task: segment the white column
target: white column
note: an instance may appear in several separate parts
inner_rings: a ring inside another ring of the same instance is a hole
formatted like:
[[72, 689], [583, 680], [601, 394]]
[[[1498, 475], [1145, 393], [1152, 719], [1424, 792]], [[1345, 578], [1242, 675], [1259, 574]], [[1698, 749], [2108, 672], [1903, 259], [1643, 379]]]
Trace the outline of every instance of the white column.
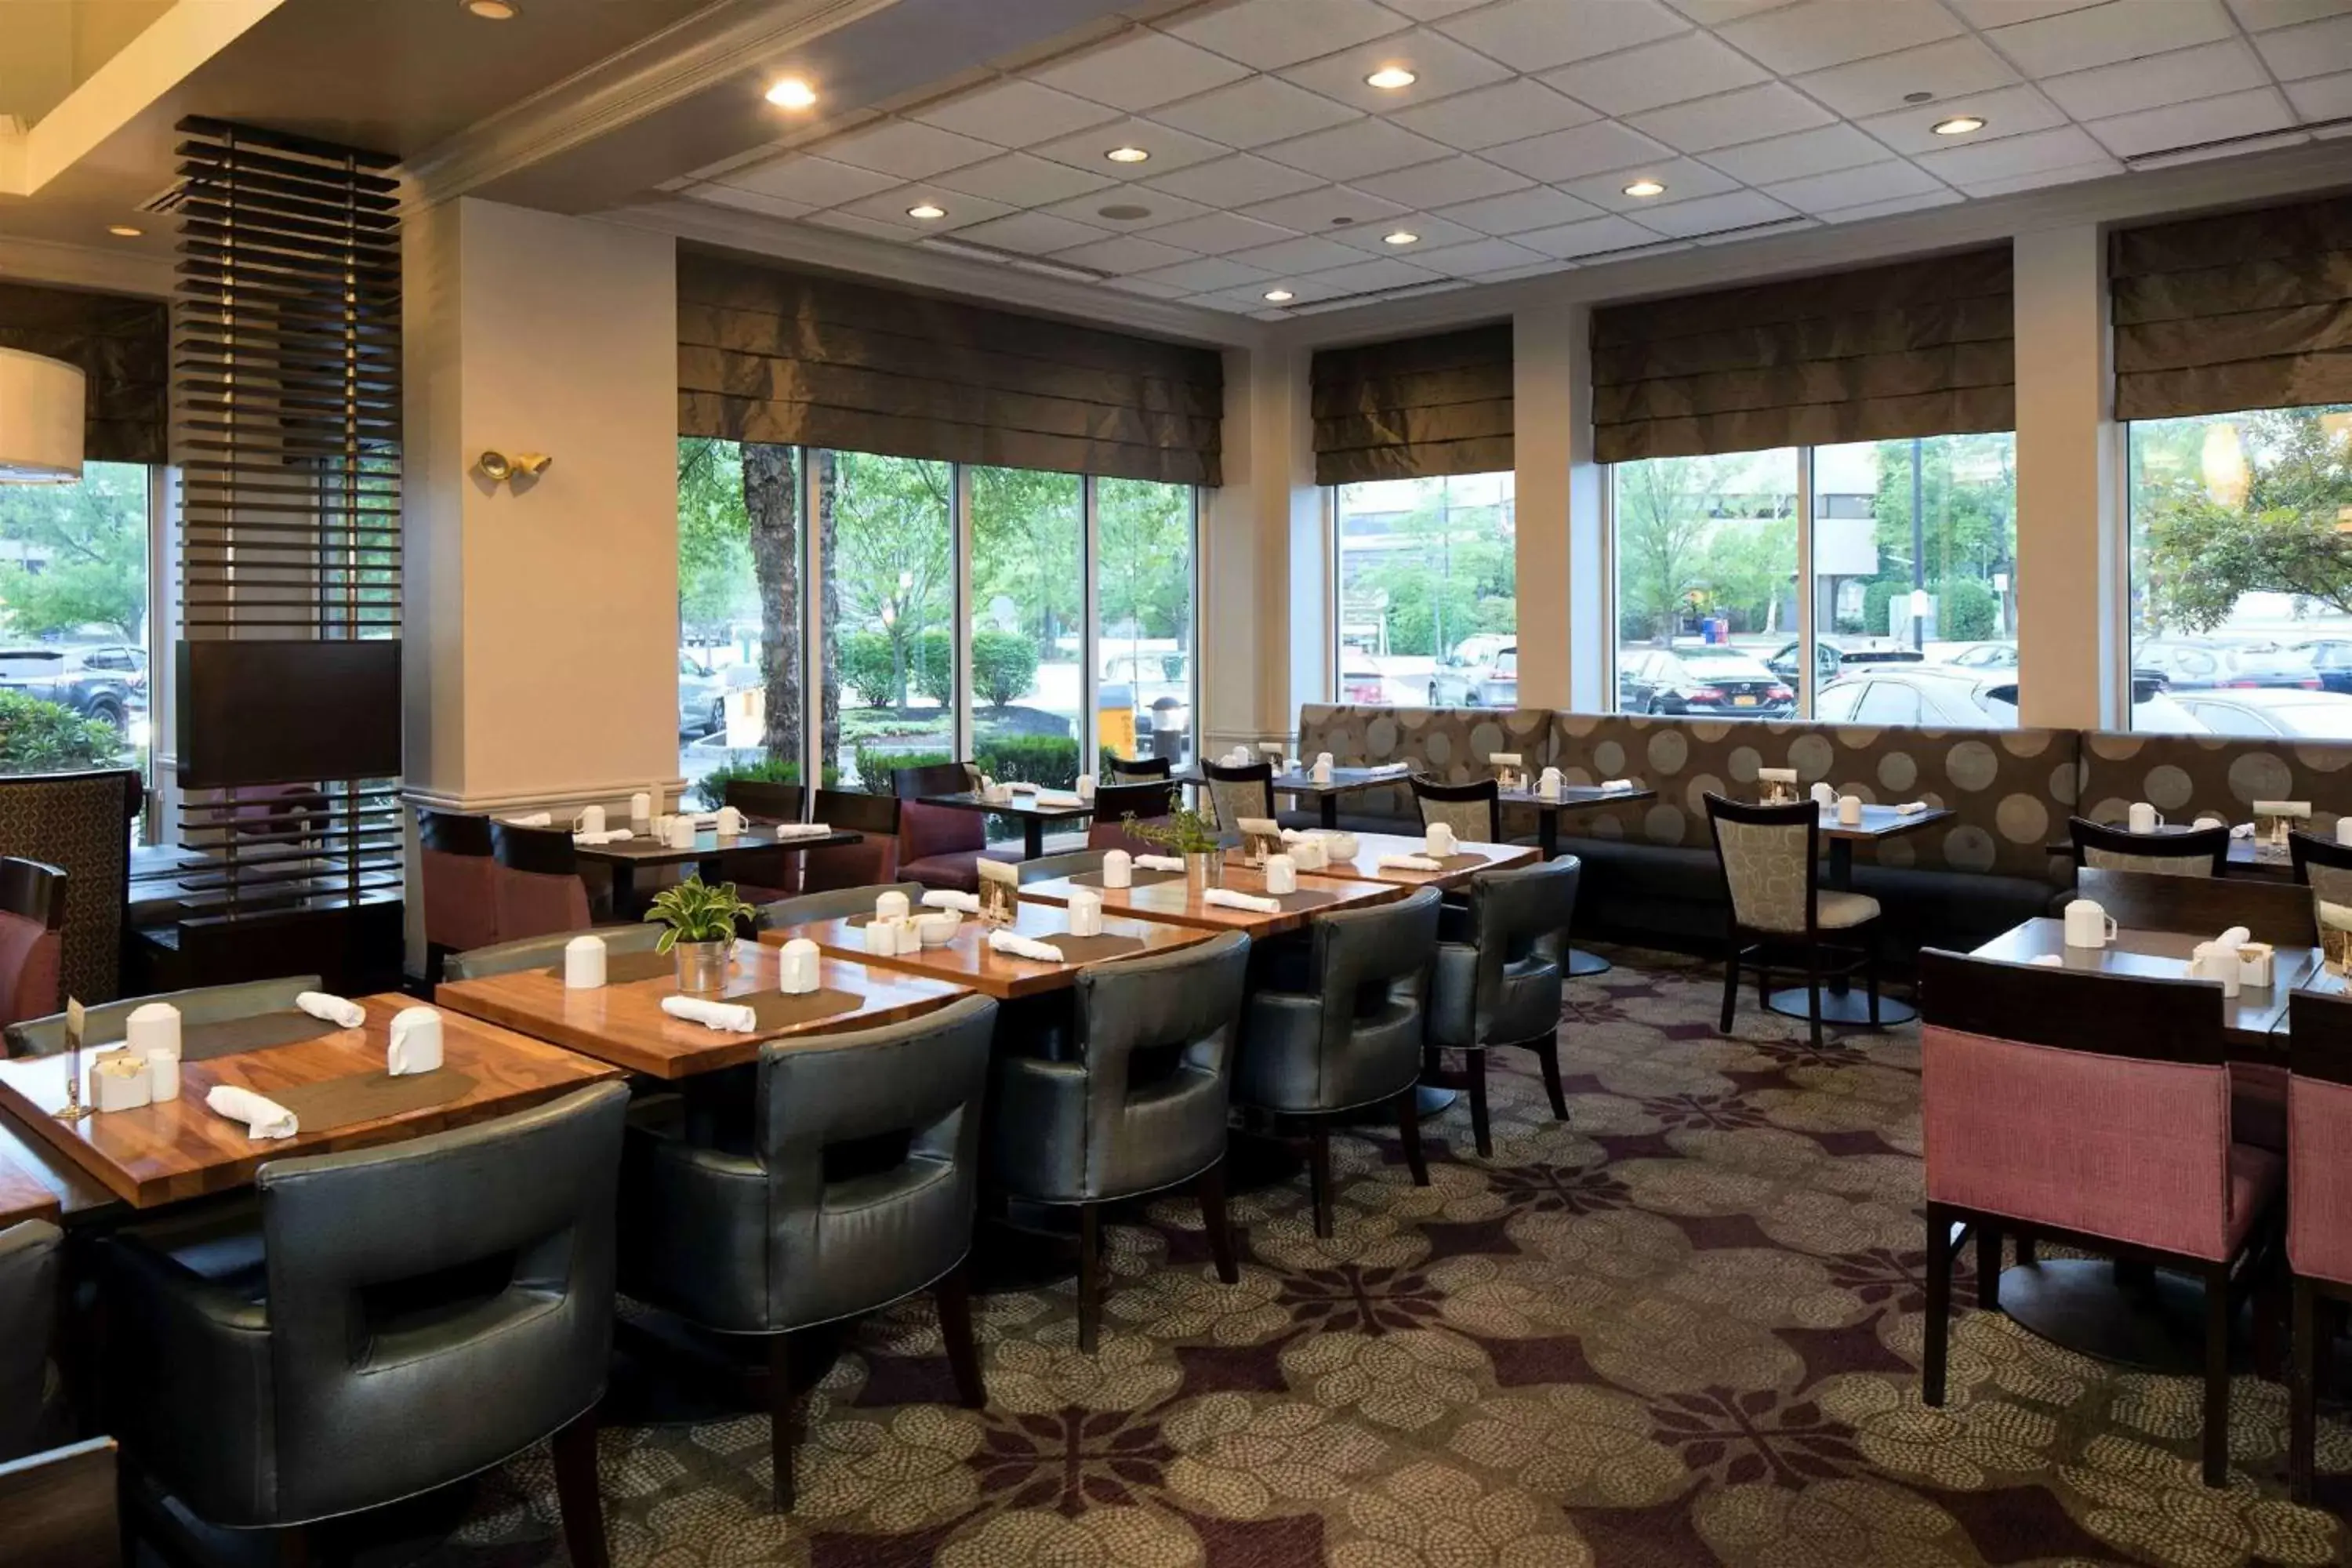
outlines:
[[2029, 726], [2104, 728], [2123, 722], [2126, 703], [2118, 672], [2127, 661], [2120, 622], [2127, 563], [2118, 494], [2119, 433], [2113, 418], [2109, 319], [2102, 234], [2093, 224], [2019, 234], [2014, 240], [2018, 620], [2021, 722]]
[[1521, 312], [1514, 321], [1516, 500], [1519, 702], [1524, 707], [1598, 711], [1603, 706], [1611, 641], [1600, 470], [1591, 458], [1590, 308], [1572, 304]]
[[1322, 700], [1328, 689], [1329, 557], [1321, 492], [1314, 486], [1307, 354], [1306, 351], [1235, 349], [1227, 351], [1223, 487], [1205, 493], [1202, 514], [1202, 626], [1204, 713], [1196, 724], [1196, 744], [1203, 754], [1296, 732], [1297, 704]]

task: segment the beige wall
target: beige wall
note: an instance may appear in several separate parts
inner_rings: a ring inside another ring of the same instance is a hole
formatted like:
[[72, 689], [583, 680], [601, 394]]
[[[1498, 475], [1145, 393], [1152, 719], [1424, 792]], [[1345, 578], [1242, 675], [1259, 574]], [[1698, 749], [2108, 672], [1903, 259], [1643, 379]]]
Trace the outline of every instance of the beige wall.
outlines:
[[1329, 553], [1323, 493], [1313, 482], [1308, 353], [1302, 349], [1228, 350], [1225, 355], [1224, 485], [1205, 492], [1202, 514], [1202, 626], [1204, 719], [1196, 728], [1208, 752], [1294, 734], [1297, 705], [1321, 700], [1327, 686]]

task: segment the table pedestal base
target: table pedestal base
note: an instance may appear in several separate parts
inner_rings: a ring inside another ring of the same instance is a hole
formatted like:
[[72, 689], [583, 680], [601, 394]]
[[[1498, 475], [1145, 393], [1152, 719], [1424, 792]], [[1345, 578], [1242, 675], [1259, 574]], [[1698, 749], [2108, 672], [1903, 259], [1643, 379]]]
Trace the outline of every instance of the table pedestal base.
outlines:
[[[2000, 1307], [2019, 1324], [2053, 1343], [2102, 1362], [2167, 1375], [2201, 1376], [2204, 1363], [2203, 1338], [2204, 1287], [2200, 1280], [2158, 1269], [2118, 1279], [2116, 1266], [2109, 1259], [2045, 1258], [2004, 1269], [2000, 1281]], [[2232, 1331], [2232, 1365], [2246, 1363], [2246, 1307], [2241, 1305]]]
[[[1824, 983], [1821, 994], [1821, 1016], [1824, 1023], [1871, 1027], [1868, 995], [1862, 990], [1851, 987], [1841, 990]], [[1770, 1012], [1801, 1020], [1808, 1018], [1809, 993], [1804, 986], [1772, 991], [1766, 1005]], [[1911, 1021], [1917, 1016], [1915, 1007], [1881, 994], [1878, 1024], [1882, 1027]]]
[[1597, 954], [1580, 949], [1570, 948], [1566, 974], [1570, 977], [1590, 977], [1608, 973], [1614, 967], [1612, 963]]

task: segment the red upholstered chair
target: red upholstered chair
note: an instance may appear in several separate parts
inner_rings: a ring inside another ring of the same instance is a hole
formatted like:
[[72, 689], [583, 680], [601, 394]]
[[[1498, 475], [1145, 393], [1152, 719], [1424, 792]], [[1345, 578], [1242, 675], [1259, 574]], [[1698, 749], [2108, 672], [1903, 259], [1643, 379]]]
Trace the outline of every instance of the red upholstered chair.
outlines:
[[2294, 1278], [2290, 1474], [2295, 1500], [2308, 1501], [2313, 1478], [2318, 1367], [2334, 1363], [2330, 1352], [2338, 1314], [2317, 1311], [2319, 1298], [2352, 1302], [2352, 998], [2304, 991], [2291, 1000], [2290, 1048], [2292, 1077], [2288, 1090], [2288, 1258]]
[[1128, 832], [1124, 819], [1131, 816], [1140, 822], [1166, 818], [1178, 804], [1178, 787], [1171, 783], [1137, 783], [1098, 786], [1086, 847], [1090, 850], [1123, 849], [1132, 854], [1161, 854], [1166, 850]]
[[16, 858], [0, 858], [0, 1026], [53, 1014], [61, 1008], [60, 971], [68, 875], [63, 870], [45, 863]]
[[2264, 1237], [2284, 1169], [2277, 1153], [2231, 1141], [2231, 1085], [2223, 1051], [2220, 986], [2207, 982], [2121, 976], [1982, 961], [1929, 949], [1918, 960], [1928, 1280], [1922, 1396], [1929, 1406], [1943, 1404], [1955, 1226], [1964, 1223], [1979, 1241], [1979, 1305], [1998, 1306], [2000, 1234], [2012, 1226], [2083, 1250], [2202, 1277], [2206, 1288], [2203, 1477], [2210, 1487], [2228, 1482], [2229, 1330], [2233, 1293], [2254, 1270], [2238, 1267]]
[[444, 960], [450, 954], [495, 944], [500, 940], [497, 910], [497, 871], [490, 819], [487, 816], [418, 809], [419, 858], [429, 979], [438, 979]]
[[494, 898], [500, 942], [589, 929], [593, 921], [588, 890], [581, 876], [571, 833], [567, 828], [531, 828], [495, 820], [491, 825], [495, 866]]
[[985, 816], [976, 812], [919, 804], [919, 796], [959, 793], [973, 788], [973, 775], [964, 763], [946, 763], [893, 771], [894, 793], [899, 800], [898, 877], [934, 889], [977, 891], [976, 863], [986, 852]]
[[864, 834], [862, 844], [811, 850], [802, 857], [801, 894], [850, 888], [886, 885], [898, 881], [900, 802], [893, 796], [819, 788], [814, 795], [811, 820], [838, 829]]
[[[755, 906], [797, 896], [801, 889], [801, 853], [782, 848], [736, 851], [720, 857], [721, 879], [736, 883], [740, 896]], [[756, 824], [800, 823], [804, 820], [804, 792], [800, 784], [740, 779], [725, 784], [720, 805], [737, 809]]]

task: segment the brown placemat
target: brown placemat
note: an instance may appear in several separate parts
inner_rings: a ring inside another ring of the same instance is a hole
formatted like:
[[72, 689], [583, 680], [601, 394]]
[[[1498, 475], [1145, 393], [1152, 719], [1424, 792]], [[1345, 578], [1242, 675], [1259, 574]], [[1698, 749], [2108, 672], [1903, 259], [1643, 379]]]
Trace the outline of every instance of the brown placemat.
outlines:
[[1038, 939], [1061, 952], [1066, 963], [1089, 963], [1129, 956], [1145, 950], [1148, 944], [1143, 939], [1117, 935], [1078, 936], [1061, 934]]
[[297, 1010], [289, 1009], [240, 1018], [182, 1025], [182, 1060], [201, 1061], [236, 1054], [310, 1041], [339, 1032], [340, 1026]]
[[[648, 950], [617, 953], [608, 952], [605, 963], [607, 985], [628, 984], [676, 975], [676, 955]], [[559, 963], [541, 972], [560, 981], [564, 977], [564, 965]]]
[[828, 987], [803, 994], [772, 992], [726, 998], [730, 1004], [751, 1005], [762, 1032], [796, 1027], [858, 1010], [866, 1000], [861, 994]]
[[[1184, 873], [1148, 868], [1137, 868], [1131, 873], [1133, 888], [1146, 888], [1183, 880]], [[1073, 885], [1099, 889], [1107, 887], [1100, 871], [1074, 873], [1068, 879]]]
[[1301, 889], [1286, 894], [1262, 894], [1257, 896], [1276, 898], [1286, 910], [1303, 910], [1344, 901], [1345, 895], [1330, 891], [1312, 889]]
[[353, 1124], [427, 1110], [461, 1100], [477, 1087], [470, 1075], [445, 1068], [427, 1073], [394, 1076], [379, 1070], [323, 1080], [268, 1093], [268, 1097], [295, 1115], [301, 1133], [325, 1132]]
[[1439, 859], [1441, 868], [1447, 872], [1485, 868], [1488, 863], [1486, 858], [1474, 853], [1457, 853]]

